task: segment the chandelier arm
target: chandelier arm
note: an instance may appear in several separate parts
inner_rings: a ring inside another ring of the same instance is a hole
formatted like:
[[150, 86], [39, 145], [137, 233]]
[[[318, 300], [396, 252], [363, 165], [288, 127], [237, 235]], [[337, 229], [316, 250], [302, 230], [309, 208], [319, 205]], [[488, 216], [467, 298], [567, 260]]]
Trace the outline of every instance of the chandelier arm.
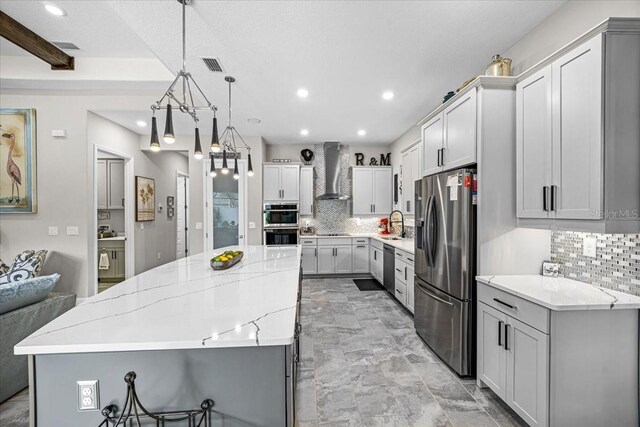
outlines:
[[189, 95], [191, 102], [191, 107], [194, 108], [195, 106], [195, 102], [194, 102], [190, 84], [190, 80], [187, 76], [187, 78], [185, 78]]
[[235, 128], [234, 126], [232, 129], [240, 139], [244, 145], [246, 147], [243, 147], [249, 151], [250, 151], [250, 147], [249, 146], [239, 133]]
[[237, 148], [234, 135], [234, 129], [233, 127], [229, 128], [231, 129], [230, 134], [231, 134], [231, 138], [233, 145], [233, 150], [237, 155]]
[[228, 126], [231, 127], [232, 117], [231, 98], [231, 86], [232, 82], [230, 79], [228, 82], [229, 87], [228, 96]]
[[188, 104], [184, 103], [177, 98], [176, 99], [175, 95], [171, 92], [168, 93], [169, 98], [173, 99], [177, 104], [180, 108], [180, 111], [184, 111], [190, 115], [197, 124], [199, 120], [196, 113], [196, 109], [189, 106]]
[[161, 104], [163, 100], [167, 97], [170, 92], [172, 92], [177, 82], [180, 77], [180, 73], [179, 71], [175, 78], [171, 84], [165, 92], [161, 99], [156, 103], [157, 105]]
[[[184, 74], [186, 71], [186, 0], [182, 0], [182, 48], [183, 52], [182, 71]], [[183, 75], [183, 99], [186, 104], [186, 76]]]
[[[209, 108], [215, 111], [217, 110], [217, 107], [211, 104], [211, 103], [204, 93], [203, 92], [195, 80], [196, 79], [191, 78], [191, 80], [193, 83], [195, 87], [207, 103]], [[189, 76], [190, 78], [190, 73]]]
[[221, 141], [222, 147], [223, 149], [228, 146], [228, 141], [225, 139], [228, 139], [228, 132], [229, 128], [227, 126], [218, 140]]

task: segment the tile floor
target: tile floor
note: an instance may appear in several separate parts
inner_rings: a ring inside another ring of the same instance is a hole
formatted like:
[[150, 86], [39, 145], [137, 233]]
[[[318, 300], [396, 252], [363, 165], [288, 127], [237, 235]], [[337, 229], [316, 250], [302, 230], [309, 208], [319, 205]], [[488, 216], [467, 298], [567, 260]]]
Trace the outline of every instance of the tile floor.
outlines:
[[[359, 291], [351, 279], [305, 279], [303, 283], [301, 353], [296, 401], [297, 425], [301, 427], [340, 426], [474, 426], [527, 426], [524, 422], [500, 401], [491, 391], [477, 388], [474, 380], [460, 379], [437, 358], [415, 333], [412, 317], [384, 291]], [[0, 405], [0, 426], [28, 427], [28, 395], [26, 390]]]
[[460, 379], [421, 341], [413, 327], [413, 318], [384, 291], [359, 291], [351, 279], [305, 279], [303, 283], [301, 353], [296, 408], [298, 426], [475, 426], [527, 426], [524, 422], [489, 390], [479, 389], [474, 380]]

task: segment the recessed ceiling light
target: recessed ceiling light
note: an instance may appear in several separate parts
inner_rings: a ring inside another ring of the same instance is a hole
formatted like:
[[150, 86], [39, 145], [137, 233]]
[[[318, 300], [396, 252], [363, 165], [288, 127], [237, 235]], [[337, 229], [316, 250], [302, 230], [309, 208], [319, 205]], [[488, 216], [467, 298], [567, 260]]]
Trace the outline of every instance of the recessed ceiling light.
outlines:
[[47, 2], [43, 2], [44, 6], [47, 11], [53, 15], [58, 17], [67, 15], [66, 14], [66, 12], [61, 8], [52, 3]]
[[358, 129], [358, 134], [359, 136], [363, 136], [366, 135], [366, 131], [364, 129], [360, 129], [359, 131]]
[[137, 122], [136, 120], [136, 125], [140, 127], [146, 127], [147, 125], [147, 123], [146, 122], [142, 120], [138, 120]]
[[247, 121], [252, 124], [259, 124], [261, 123], [261, 119], [257, 118], [248, 118]]
[[309, 93], [307, 89], [301, 88], [297, 90], [297, 96], [301, 98], [305, 98], [308, 97]]
[[307, 129], [302, 129], [300, 132], [301, 135], [306, 136], [310, 133], [309, 132]]
[[394, 98], [394, 93], [391, 91], [386, 91], [382, 94], [382, 98], [385, 100], [390, 100]]

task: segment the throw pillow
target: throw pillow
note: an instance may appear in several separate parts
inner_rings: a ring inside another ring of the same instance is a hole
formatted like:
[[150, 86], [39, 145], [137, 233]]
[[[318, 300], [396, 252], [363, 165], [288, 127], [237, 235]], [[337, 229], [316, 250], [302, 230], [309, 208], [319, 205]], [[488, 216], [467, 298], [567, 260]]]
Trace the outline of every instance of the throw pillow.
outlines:
[[31, 278], [26, 280], [18, 281], [0, 285], [0, 314], [12, 311], [44, 300], [54, 287], [61, 275], [56, 273], [49, 276]]
[[23, 280], [38, 276], [45, 261], [48, 251], [46, 250], [35, 251], [31, 250], [26, 250], [17, 256], [10, 267], [8, 272], [0, 273], [0, 285]]

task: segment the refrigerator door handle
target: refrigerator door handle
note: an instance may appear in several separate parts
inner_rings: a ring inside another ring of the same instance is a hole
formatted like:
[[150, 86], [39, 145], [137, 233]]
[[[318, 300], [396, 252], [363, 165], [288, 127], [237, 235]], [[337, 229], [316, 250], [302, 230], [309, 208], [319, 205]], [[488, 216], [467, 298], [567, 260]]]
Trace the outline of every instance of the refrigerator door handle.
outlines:
[[417, 284], [417, 289], [419, 290], [426, 295], [433, 299], [450, 306], [453, 306], [454, 304], [441, 298], [440, 298], [433, 294], [427, 291], [423, 286], [418, 283]]
[[431, 243], [429, 239], [429, 230], [431, 215], [431, 206], [434, 196], [430, 195], [427, 202], [427, 206], [425, 210], [425, 217], [423, 229], [423, 241], [425, 242], [425, 246], [424, 250], [427, 256], [427, 259], [429, 266], [433, 267], [434, 264], [432, 258]]
[[429, 238], [429, 244], [427, 250], [429, 254], [431, 265], [433, 267], [435, 267], [436, 242], [437, 234], [436, 200], [434, 195], [431, 196], [432, 199], [429, 208], [428, 221], [427, 226]]

